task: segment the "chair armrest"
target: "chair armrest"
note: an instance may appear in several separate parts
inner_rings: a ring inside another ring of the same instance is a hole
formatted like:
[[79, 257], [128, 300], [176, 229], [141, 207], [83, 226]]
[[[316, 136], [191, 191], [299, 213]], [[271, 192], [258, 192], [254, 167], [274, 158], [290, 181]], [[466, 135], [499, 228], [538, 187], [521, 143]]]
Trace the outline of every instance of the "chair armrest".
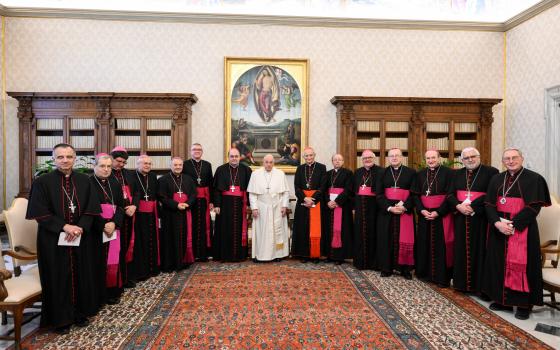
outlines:
[[4, 281], [11, 278], [12, 277], [12, 273], [8, 270], [0, 268], [0, 302], [4, 301], [7, 297], [8, 296], [8, 292], [6, 287], [4, 283]]
[[541, 248], [541, 253], [544, 254], [560, 254], [560, 248], [553, 249], [551, 248]]
[[541, 248], [545, 248], [552, 245], [557, 245], [558, 240], [549, 240], [541, 244]]
[[20, 251], [26, 254], [31, 255], [37, 255], [37, 252], [32, 251], [24, 246], [20, 245], [19, 246], [15, 246], [14, 249], [15, 252], [20, 252]]
[[1, 252], [2, 256], [7, 255], [13, 258], [21, 260], [35, 260], [37, 259], [37, 255], [36, 254], [32, 255], [22, 255], [11, 250], [4, 250]]

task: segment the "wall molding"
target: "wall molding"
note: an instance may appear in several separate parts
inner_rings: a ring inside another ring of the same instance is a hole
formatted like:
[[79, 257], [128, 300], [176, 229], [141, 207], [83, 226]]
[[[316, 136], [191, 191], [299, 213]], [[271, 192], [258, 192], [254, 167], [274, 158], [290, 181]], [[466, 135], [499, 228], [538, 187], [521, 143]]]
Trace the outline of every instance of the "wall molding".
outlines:
[[546, 168], [545, 172], [547, 181], [552, 192], [559, 196], [560, 192], [560, 159], [557, 157], [560, 150], [560, 85], [545, 90], [545, 108], [546, 130], [546, 144], [545, 148], [546, 156], [545, 158]]
[[495, 22], [490, 23], [482, 22], [432, 21], [410, 20], [368, 19], [321, 17], [278, 16], [262, 15], [222, 14], [166, 12], [93, 10], [9, 7], [0, 5], [0, 15], [8, 17], [58, 18], [101, 20], [136, 21], [191, 23], [209, 24], [266, 25], [278, 25], [312, 27], [347, 28], [403, 29], [416, 30], [450, 30], [504, 32], [513, 28], [554, 6], [560, 4], [560, 0], [543, 0], [525, 11], [503, 23]]

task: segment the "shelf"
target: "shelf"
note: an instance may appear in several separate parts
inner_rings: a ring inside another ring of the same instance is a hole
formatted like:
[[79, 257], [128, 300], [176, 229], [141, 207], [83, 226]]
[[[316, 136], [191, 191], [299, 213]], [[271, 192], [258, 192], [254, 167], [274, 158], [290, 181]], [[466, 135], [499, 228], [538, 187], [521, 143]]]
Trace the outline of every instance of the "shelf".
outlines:
[[169, 129], [148, 129], [146, 130], [148, 133], [153, 132], [169, 132], [169, 133], [173, 130]]
[[171, 149], [169, 148], [164, 148], [156, 149], [152, 148], [150, 149], [146, 149], [147, 152], [166, 152], [171, 153]]
[[128, 132], [141, 132], [141, 129], [114, 129], [115, 132], [121, 132], [119, 131]]

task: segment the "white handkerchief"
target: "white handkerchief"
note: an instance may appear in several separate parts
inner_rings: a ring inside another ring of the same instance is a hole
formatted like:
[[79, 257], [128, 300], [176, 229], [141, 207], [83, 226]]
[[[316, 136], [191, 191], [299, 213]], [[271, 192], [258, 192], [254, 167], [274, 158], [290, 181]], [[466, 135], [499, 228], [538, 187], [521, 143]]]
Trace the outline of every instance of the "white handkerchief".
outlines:
[[399, 206], [403, 206], [404, 203], [401, 201], [400, 201], [394, 205], [398, 207]]
[[467, 198], [461, 203], [465, 205], [469, 205], [471, 204], [471, 200], [468, 198]]
[[513, 221], [503, 218], [500, 217], [500, 221], [503, 222], [508, 223], [506, 224], [511, 224]]
[[330, 198], [330, 202], [331, 201], [337, 200], [336, 199], [338, 196], [339, 195], [335, 193], [331, 193], [329, 197]]
[[58, 245], [61, 246], [79, 246], [80, 244], [81, 239], [81, 235], [77, 237], [77, 238], [70, 242], [66, 240], [66, 235], [68, 235], [64, 232], [61, 232], [59, 236]]
[[102, 232], [102, 236], [103, 238], [102, 242], [105, 243], [113, 240], [117, 238], [116, 230], [115, 230], [110, 238], [104, 233], [106, 232]]

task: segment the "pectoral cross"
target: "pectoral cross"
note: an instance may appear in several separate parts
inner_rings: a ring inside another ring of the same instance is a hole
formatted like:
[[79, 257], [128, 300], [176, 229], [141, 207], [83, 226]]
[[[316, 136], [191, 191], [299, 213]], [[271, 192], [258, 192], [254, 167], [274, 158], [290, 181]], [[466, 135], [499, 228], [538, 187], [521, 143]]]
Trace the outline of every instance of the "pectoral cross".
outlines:
[[468, 201], [470, 202], [471, 200], [471, 196], [472, 196], [470, 192], [469, 193], [468, 191], [466, 196]]
[[116, 211], [116, 205], [112, 205], [113, 213], [117, 212]]
[[181, 198], [183, 193], [181, 189], [177, 192], [179, 194], [179, 198]]
[[362, 192], [364, 189], [365, 191], [366, 184], [365, 183], [361, 185]]
[[146, 202], [147, 201], [149, 200], [149, 196], [146, 192], [144, 196]]
[[127, 200], [125, 199], [127, 199], [127, 195], [126, 192], [123, 192], [123, 199]]
[[306, 183], [306, 188], [309, 189], [310, 188], [310, 184], [308, 183]]
[[429, 195], [431, 192], [429, 188], [428, 188], [426, 192], [426, 196], [430, 196]]
[[75, 207], [73, 202], [70, 202], [69, 208], [72, 214], [76, 213], [75, 212], [76, 206]]
[[231, 192], [235, 192], [235, 186], [233, 185], [231, 186], [230, 187]]
[[202, 184], [201, 183], [201, 178], [199, 177], [198, 176], [197, 181], [198, 185]]

